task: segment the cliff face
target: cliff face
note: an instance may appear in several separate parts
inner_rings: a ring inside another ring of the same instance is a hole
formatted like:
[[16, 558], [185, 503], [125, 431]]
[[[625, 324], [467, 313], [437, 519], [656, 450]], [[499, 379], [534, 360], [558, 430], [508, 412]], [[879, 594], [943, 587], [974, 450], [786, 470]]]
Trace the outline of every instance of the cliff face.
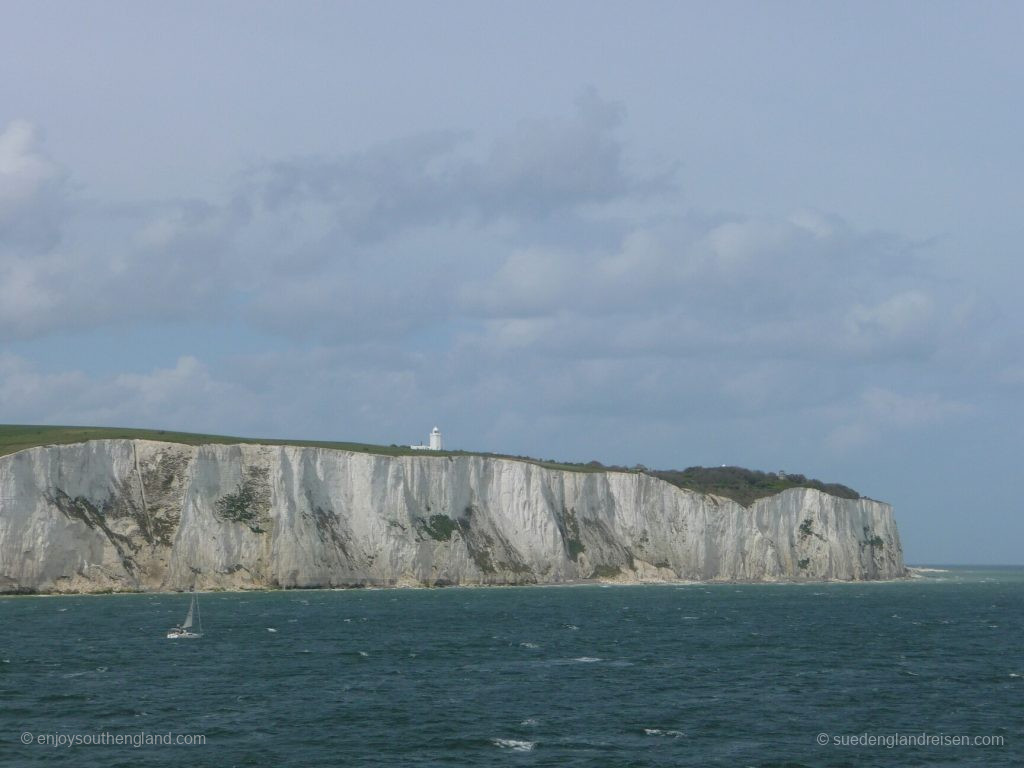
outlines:
[[246, 445], [189, 446], [146, 441], [105, 440], [71, 445], [40, 447], [0, 458], [0, 592], [29, 591], [81, 592], [114, 589], [152, 590], [323, 586], [558, 583], [596, 577], [626, 580], [779, 580], [880, 579], [904, 576], [902, 550], [890, 506], [875, 501], [839, 499], [810, 489], [792, 489], [745, 508], [727, 499], [685, 491], [644, 474], [559, 472], [520, 462], [481, 457], [391, 457], [313, 448]]

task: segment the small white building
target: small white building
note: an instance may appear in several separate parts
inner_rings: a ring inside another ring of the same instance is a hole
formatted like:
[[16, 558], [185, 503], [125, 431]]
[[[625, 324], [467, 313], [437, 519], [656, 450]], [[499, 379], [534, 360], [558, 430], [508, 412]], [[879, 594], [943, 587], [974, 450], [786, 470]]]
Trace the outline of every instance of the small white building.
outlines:
[[417, 450], [426, 450], [439, 451], [443, 450], [442, 433], [436, 425], [431, 431], [429, 435], [429, 443], [427, 444], [411, 445], [410, 448]]

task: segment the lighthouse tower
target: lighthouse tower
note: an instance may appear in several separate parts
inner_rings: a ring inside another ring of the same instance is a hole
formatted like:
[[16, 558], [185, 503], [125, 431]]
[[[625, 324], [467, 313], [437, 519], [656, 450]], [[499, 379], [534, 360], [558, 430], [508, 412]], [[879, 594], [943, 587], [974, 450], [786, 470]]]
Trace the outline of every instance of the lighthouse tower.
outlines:
[[429, 450], [438, 451], [442, 450], [442, 436], [441, 432], [437, 426], [435, 426], [430, 433], [429, 438]]

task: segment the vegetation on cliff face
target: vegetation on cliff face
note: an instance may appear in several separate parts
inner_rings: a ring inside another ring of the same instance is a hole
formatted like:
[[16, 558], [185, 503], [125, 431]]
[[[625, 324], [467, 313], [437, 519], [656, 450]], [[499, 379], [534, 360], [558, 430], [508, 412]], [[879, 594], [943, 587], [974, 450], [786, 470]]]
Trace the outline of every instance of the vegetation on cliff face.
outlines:
[[233, 493], [226, 494], [217, 499], [215, 503], [216, 514], [221, 520], [243, 523], [255, 533], [265, 533], [266, 531], [262, 526], [268, 522], [270, 507], [270, 493], [267, 468], [249, 467]]
[[[596, 461], [585, 463], [569, 463], [503, 454], [463, 451], [421, 451], [398, 445], [387, 446], [358, 443], [248, 438], [155, 430], [91, 427], [0, 425], [0, 456], [40, 445], [77, 443], [91, 440], [130, 439], [150, 440], [190, 445], [229, 444], [287, 445], [341, 450], [382, 455], [438, 457], [475, 456], [521, 461], [549, 469], [588, 473], [612, 472], [645, 473], [684, 489], [727, 497], [747, 507], [759, 498], [771, 496], [787, 489], [801, 487], [816, 489], [840, 498], [859, 499], [862, 495], [845, 485], [823, 482], [797, 474], [771, 473], [737, 467], [692, 467], [682, 470], [651, 470], [639, 465], [631, 467], [608, 466]], [[234, 498], [225, 499], [220, 511], [225, 518], [260, 526], [251, 519], [250, 508], [252, 502], [245, 488], [240, 486]], [[452, 533], [446, 525], [430, 522], [427, 527], [432, 538], [443, 540]], [[583, 549], [569, 553], [575, 559]]]
[[447, 541], [451, 539], [452, 533], [458, 529], [458, 524], [448, 516], [441, 514], [436, 514], [421, 523], [422, 529], [428, 536], [436, 541]]

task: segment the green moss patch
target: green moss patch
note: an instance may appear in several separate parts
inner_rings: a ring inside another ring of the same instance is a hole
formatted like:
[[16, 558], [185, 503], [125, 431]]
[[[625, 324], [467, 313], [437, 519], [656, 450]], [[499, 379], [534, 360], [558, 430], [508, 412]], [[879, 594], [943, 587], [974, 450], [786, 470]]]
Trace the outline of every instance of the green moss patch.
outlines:
[[458, 523], [446, 515], [440, 514], [435, 514], [422, 524], [421, 528], [424, 533], [431, 538], [437, 541], [449, 541], [454, 531], [458, 529]]

